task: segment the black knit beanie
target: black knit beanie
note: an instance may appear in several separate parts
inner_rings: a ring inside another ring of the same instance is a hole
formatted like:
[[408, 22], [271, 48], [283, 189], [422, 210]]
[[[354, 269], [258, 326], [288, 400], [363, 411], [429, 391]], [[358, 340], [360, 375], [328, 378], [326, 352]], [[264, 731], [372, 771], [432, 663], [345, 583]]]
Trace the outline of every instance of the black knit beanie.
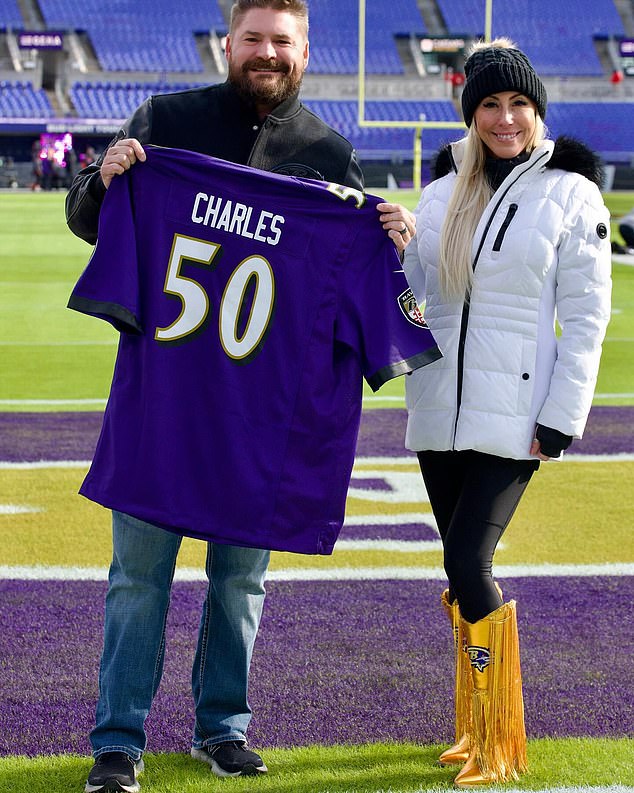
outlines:
[[536, 104], [539, 115], [544, 119], [546, 113], [547, 99], [545, 87], [523, 52], [517, 49], [491, 46], [475, 50], [465, 63], [466, 80], [462, 95], [462, 107], [465, 124], [470, 127], [474, 113], [479, 104], [485, 97], [498, 92], [513, 90], [523, 94], [533, 100]]

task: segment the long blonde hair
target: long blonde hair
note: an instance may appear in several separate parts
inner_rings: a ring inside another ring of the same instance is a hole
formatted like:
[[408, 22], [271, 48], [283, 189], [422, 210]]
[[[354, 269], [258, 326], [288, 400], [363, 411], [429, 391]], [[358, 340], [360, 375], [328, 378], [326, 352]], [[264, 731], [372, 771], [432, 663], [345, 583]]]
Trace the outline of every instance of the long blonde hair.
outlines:
[[[474, 121], [469, 128], [465, 141], [464, 155], [458, 170], [454, 188], [448, 204], [440, 238], [439, 280], [442, 295], [446, 299], [469, 299], [473, 278], [472, 244], [476, 229], [493, 193], [485, 175], [486, 149], [479, 135]], [[545, 139], [546, 131], [542, 118], [537, 113], [534, 133], [526, 148], [529, 153]], [[486, 47], [515, 48], [514, 44], [507, 38], [499, 38], [489, 43], [479, 42], [473, 46], [472, 51]]]

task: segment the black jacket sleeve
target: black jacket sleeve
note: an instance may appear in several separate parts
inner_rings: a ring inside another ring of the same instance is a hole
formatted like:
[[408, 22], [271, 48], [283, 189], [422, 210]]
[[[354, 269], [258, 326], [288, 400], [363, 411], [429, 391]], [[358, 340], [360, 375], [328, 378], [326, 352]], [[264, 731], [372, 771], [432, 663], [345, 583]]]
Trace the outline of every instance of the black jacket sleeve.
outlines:
[[[106, 193], [106, 189], [100, 175], [100, 169], [105, 154], [105, 150], [95, 163], [79, 171], [74, 178], [65, 201], [66, 222], [73, 233], [90, 244], [96, 244], [100, 209]], [[149, 142], [152, 116], [152, 102], [149, 98], [139, 107], [109, 144], [106, 150], [115, 142], [123, 138], [137, 138], [142, 145]]]

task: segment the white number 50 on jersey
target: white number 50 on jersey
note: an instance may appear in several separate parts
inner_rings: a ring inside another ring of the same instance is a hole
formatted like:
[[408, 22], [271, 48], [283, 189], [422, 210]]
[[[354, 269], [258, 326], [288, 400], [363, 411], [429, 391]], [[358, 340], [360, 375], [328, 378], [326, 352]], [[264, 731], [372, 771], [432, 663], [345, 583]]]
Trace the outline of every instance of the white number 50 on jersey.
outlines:
[[[247, 358], [257, 350], [267, 331], [272, 315], [275, 298], [274, 274], [269, 263], [264, 257], [254, 255], [246, 258], [240, 262], [227, 281], [221, 299], [219, 313], [219, 338], [225, 352], [231, 359], [242, 360]], [[163, 328], [156, 328], [155, 339], [160, 342], [174, 342], [195, 333], [207, 320], [210, 308], [208, 294], [199, 282], [180, 273], [184, 260], [211, 267], [221, 245], [175, 233], [163, 292], [179, 297], [181, 301], [181, 312], [174, 322]], [[238, 325], [242, 316], [247, 292], [252, 283], [254, 288], [252, 303], [241, 334]]]

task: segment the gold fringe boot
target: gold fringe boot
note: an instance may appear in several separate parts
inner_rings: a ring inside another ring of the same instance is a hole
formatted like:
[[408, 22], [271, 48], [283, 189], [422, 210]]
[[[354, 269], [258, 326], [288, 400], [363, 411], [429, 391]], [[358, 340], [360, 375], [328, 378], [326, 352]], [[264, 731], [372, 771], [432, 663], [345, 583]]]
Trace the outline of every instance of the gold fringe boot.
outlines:
[[448, 602], [449, 590], [445, 589], [441, 596], [441, 603], [451, 622], [454, 640], [455, 658], [455, 744], [441, 753], [437, 762], [442, 766], [458, 764], [464, 764], [469, 757], [470, 745], [469, 735], [471, 730], [471, 703], [473, 686], [471, 679], [471, 669], [466, 649], [466, 643], [457, 600], [452, 603]]
[[472, 723], [472, 745], [469, 758], [453, 783], [458, 787], [466, 788], [517, 779], [519, 774], [527, 770], [526, 745], [518, 632], [515, 601], [509, 601], [474, 625], [462, 620], [462, 627], [466, 635], [473, 682]]

